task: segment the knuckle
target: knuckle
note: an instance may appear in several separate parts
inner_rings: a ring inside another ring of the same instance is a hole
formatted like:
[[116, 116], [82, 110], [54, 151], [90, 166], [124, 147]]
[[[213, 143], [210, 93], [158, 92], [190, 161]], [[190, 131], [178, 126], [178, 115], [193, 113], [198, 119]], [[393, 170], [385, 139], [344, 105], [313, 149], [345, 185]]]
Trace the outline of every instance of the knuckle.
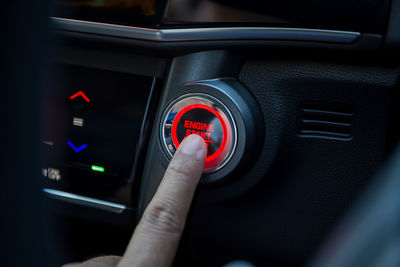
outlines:
[[159, 233], [170, 234], [180, 234], [183, 230], [183, 223], [179, 219], [176, 203], [175, 205], [172, 201], [164, 201], [162, 202], [158, 202], [150, 205], [146, 211], [143, 216], [143, 223], [146, 228], [149, 228], [150, 231], [154, 231]]

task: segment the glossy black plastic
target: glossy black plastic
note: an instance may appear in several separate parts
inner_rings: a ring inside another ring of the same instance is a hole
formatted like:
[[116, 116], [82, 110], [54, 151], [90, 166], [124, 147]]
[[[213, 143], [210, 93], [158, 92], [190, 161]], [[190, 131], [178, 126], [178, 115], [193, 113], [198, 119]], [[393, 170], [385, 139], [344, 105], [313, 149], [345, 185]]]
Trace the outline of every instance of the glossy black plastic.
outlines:
[[254, 0], [244, 1], [236, 0], [190, 1], [170, 0], [164, 21], [166, 25], [208, 25], [212, 24], [227, 25], [231, 24], [242, 25], [260, 25], [278, 27], [294, 27], [339, 30], [356, 31], [372, 33], [382, 33], [385, 26], [389, 2], [388, 0], [329, 0], [325, 1], [313, 0], [292, 0], [264, 1]]

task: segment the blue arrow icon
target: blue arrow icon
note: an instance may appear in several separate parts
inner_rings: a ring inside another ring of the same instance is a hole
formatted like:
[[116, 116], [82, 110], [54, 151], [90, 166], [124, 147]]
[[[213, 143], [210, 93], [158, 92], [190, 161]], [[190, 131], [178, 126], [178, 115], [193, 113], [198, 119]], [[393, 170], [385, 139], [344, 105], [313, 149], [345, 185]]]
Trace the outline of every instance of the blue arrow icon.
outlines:
[[67, 142], [69, 146], [73, 149], [74, 149], [75, 152], [79, 152], [86, 148], [87, 146], [87, 144], [84, 144], [79, 147], [77, 147], [74, 145], [69, 141]]

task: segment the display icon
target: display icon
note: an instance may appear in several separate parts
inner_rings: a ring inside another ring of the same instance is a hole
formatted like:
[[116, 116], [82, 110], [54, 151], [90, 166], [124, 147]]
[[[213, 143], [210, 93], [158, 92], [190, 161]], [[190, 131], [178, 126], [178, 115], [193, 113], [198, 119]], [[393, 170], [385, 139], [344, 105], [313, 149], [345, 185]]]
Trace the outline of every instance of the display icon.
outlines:
[[61, 174], [60, 170], [55, 168], [50, 168], [50, 167], [48, 168], [42, 168], [42, 175], [47, 178], [51, 180], [60, 181], [61, 179]]
[[70, 147], [76, 152], [79, 152], [86, 148], [87, 148], [87, 144], [84, 144], [78, 147], [77, 147], [69, 141], [67, 142]]
[[94, 171], [99, 172], [105, 172], [105, 168], [101, 166], [93, 165], [91, 165], [91, 169]]
[[88, 102], [89, 104], [90, 100], [85, 94], [83, 91], [80, 91], [76, 93], [71, 96], [70, 97], [71, 101], [72, 100], [80, 96], [87, 102]]
[[73, 124], [74, 126], [83, 127], [84, 123], [84, 122], [83, 118], [74, 117], [73, 120]]
[[43, 141], [42, 142], [42, 143], [49, 146], [53, 146], [54, 144], [54, 142], [50, 141], [45, 141], [47, 140]]

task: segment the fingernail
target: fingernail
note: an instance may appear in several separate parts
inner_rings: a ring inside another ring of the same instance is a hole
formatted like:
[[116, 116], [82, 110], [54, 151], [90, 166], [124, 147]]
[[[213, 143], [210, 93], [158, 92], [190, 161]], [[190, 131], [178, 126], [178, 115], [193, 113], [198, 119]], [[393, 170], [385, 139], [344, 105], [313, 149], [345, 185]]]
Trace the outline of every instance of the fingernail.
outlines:
[[204, 157], [205, 143], [201, 137], [197, 135], [191, 135], [189, 136], [183, 140], [180, 146], [181, 151], [185, 154], [192, 155], [194, 155], [200, 158]]

